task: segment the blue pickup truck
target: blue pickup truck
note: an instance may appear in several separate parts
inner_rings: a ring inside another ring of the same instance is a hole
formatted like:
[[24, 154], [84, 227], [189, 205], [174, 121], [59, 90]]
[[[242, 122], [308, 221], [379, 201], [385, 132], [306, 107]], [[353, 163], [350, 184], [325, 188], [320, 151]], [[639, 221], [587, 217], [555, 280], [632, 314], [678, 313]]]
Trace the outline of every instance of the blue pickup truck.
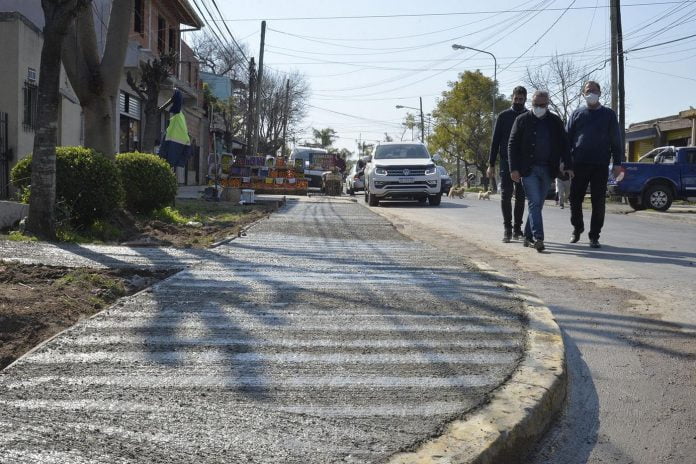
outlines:
[[683, 200], [696, 201], [696, 147], [674, 147], [668, 146], [655, 149], [640, 158], [639, 162], [623, 164], [621, 173], [615, 178], [610, 178], [608, 188], [611, 195], [627, 197], [630, 206], [636, 210], [650, 208], [660, 211], [667, 211], [674, 200]]

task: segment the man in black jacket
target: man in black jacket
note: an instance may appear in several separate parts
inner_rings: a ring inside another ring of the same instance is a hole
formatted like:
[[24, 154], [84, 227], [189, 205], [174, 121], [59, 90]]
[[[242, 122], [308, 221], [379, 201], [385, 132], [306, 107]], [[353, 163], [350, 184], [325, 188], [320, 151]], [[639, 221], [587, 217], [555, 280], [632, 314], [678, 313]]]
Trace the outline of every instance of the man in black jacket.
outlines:
[[515, 201], [514, 216], [514, 238], [520, 238], [523, 234], [521, 229], [524, 210], [525, 194], [521, 184], [513, 182], [510, 176], [508, 157], [508, 143], [513, 123], [518, 116], [527, 111], [525, 107], [527, 92], [523, 86], [518, 86], [513, 89], [512, 96], [512, 107], [500, 113], [496, 120], [489, 156], [489, 166], [487, 170], [487, 177], [492, 178], [495, 172], [496, 157], [500, 156], [501, 202], [501, 208], [503, 217], [504, 229], [503, 242], [509, 243], [513, 235], [512, 197], [514, 192]]
[[[563, 123], [558, 116], [548, 111], [549, 95], [547, 91], [537, 90], [532, 97], [532, 110], [516, 117], [511, 131], [508, 150], [511, 179], [515, 182], [522, 182], [528, 201], [528, 216], [525, 228], [524, 246], [533, 246], [539, 252], [544, 250], [544, 234], [542, 212], [544, 201], [551, 182], [561, 170], [570, 165], [569, 145]], [[572, 179], [573, 171], [567, 170], [568, 173]]]
[[611, 109], [603, 106], [598, 102], [601, 92], [599, 84], [594, 81], [588, 81], [582, 89], [587, 105], [574, 111], [568, 121], [568, 137], [570, 141], [574, 172], [576, 176], [571, 183], [570, 201], [573, 230], [570, 242], [575, 244], [584, 230], [582, 206], [588, 184], [590, 185], [592, 210], [589, 236], [591, 248], [600, 248], [599, 237], [604, 222], [605, 212], [606, 189], [609, 163], [613, 165], [613, 175], [618, 175], [624, 154], [623, 144], [616, 113]]

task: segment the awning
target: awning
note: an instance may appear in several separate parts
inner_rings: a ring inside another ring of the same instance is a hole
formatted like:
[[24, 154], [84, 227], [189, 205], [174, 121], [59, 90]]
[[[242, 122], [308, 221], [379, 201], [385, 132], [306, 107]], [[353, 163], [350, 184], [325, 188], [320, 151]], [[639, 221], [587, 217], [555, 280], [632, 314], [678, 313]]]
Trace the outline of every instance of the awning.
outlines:
[[653, 127], [648, 128], [630, 132], [626, 132], [625, 137], [628, 142], [636, 141], [641, 140], [653, 138], [657, 137], [657, 130]]

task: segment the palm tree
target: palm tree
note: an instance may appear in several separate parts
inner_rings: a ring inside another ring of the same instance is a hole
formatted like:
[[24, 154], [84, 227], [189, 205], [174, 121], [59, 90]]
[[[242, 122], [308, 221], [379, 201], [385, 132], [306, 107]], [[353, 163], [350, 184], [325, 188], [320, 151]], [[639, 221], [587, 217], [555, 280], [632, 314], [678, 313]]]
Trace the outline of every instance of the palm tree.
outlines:
[[337, 137], [336, 131], [331, 128], [327, 128], [319, 130], [312, 128], [314, 138], [321, 146], [321, 147], [326, 149], [332, 146], [334, 141]]

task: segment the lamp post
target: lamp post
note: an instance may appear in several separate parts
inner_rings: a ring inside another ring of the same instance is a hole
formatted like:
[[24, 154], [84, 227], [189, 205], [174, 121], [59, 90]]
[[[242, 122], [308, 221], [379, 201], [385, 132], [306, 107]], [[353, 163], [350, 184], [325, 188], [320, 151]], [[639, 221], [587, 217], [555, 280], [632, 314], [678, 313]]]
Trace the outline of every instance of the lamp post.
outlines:
[[457, 44], [453, 44], [451, 49], [458, 50], [466, 50], [466, 49], [481, 53], [484, 53], [489, 55], [493, 58], [494, 62], [494, 82], [492, 96], [492, 126], [494, 130], [495, 124], [495, 118], [496, 114], [495, 107], [496, 92], [497, 74], [497, 61], [495, 56], [493, 53], [483, 50], [478, 49], [471, 47]]
[[425, 132], [424, 119], [424, 115], [422, 107], [422, 97], [419, 97], [420, 107], [421, 108], [409, 107], [410, 106], [396, 105], [397, 110], [398, 109], [412, 109], [420, 112], [421, 128], [421, 139], [422, 143], [425, 143]]

